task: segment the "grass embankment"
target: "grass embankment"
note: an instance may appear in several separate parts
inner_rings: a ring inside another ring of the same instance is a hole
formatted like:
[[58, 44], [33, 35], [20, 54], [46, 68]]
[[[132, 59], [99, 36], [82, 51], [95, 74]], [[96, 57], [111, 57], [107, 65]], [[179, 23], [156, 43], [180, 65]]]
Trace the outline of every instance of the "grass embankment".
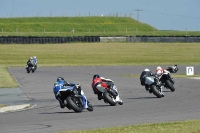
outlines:
[[180, 65], [183, 64], [191, 65], [199, 64], [200, 60], [199, 51], [200, 51], [200, 47], [199, 43], [71, 43], [69, 44], [56, 44], [34, 45], [0, 45], [0, 65], [1, 63], [0, 72], [0, 88], [15, 87], [17, 86], [13, 79], [10, 79], [10, 75], [7, 71], [6, 67], [17, 66], [21, 66], [25, 67], [27, 61], [30, 56], [36, 55], [38, 59], [38, 65], [41, 66], [102, 66], [107, 65], [111, 66], [124, 65], [126, 66], [131, 65], [174, 65], [175, 63]]
[[[147, 24], [139, 22], [136, 20], [129, 17], [114, 17], [108, 16], [100, 17], [96, 17], [91, 17], [38, 17], [16, 18], [0, 18], [0, 36], [134, 36], [139, 35], [162, 36], [199, 36], [200, 32], [196, 31], [183, 31], [177, 31], [169, 30], [161, 31]], [[71, 31], [74, 29], [74, 32]]]
[[77, 131], [61, 132], [58, 133], [200, 133], [200, 120], [188, 120], [190, 121], [174, 122], [161, 123], [153, 124], [148, 124], [132, 126], [127, 126], [119, 127], [107, 128], [91, 130], [83, 130]]

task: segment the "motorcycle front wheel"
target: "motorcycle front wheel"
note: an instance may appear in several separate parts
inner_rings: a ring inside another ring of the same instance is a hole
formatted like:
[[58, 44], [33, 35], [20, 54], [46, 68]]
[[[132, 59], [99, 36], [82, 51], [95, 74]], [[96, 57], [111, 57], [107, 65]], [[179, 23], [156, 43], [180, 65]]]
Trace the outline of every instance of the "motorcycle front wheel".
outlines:
[[112, 98], [111, 94], [107, 93], [109, 92], [104, 92], [103, 94], [104, 100], [108, 102], [111, 106], [115, 106], [116, 104], [116, 102], [112, 100], [114, 99]]
[[173, 93], [175, 90], [175, 89], [172, 83], [168, 80], [165, 81], [165, 86], [171, 90]]
[[157, 89], [155, 85], [151, 85], [150, 88], [153, 93], [153, 94], [157, 96], [157, 98], [161, 98], [162, 96], [158, 89]]
[[78, 113], [78, 112], [82, 112], [83, 108], [82, 110], [82, 107], [80, 107], [76, 104], [74, 100], [73, 101], [71, 96], [68, 96], [66, 99], [68, 105], [69, 103], [69, 105], [74, 111]]

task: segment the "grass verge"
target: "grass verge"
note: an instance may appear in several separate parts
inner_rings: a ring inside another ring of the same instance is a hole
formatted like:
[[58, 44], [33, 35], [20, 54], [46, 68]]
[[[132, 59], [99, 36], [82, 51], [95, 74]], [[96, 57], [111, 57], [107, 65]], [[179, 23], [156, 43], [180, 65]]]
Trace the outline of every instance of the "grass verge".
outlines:
[[106, 128], [90, 130], [81, 130], [77, 131], [61, 132], [58, 133], [200, 133], [200, 120], [190, 120], [186, 121], [170, 122], [164, 123], [148, 124], [132, 126], [124, 126], [120, 127]]
[[18, 87], [18, 85], [11, 75], [10, 74], [7, 69], [7, 67], [0, 66], [0, 88], [11, 88]]
[[6, 105], [4, 104], [0, 104], [0, 108], [6, 107]]

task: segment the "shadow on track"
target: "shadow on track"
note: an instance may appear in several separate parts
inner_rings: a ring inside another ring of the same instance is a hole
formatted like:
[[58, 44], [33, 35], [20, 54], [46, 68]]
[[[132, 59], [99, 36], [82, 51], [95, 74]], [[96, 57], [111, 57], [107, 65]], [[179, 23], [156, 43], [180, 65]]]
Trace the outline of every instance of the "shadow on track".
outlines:
[[152, 99], [156, 98], [157, 100], [157, 97], [137, 97], [135, 98], [125, 98], [128, 99]]

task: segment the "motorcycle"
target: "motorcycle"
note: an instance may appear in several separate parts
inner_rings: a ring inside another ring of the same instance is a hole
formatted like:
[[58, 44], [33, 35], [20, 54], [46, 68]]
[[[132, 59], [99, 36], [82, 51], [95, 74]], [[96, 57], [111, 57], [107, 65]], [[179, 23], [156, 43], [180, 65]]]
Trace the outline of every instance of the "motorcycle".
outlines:
[[32, 73], [34, 73], [36, 69], [36, 68], [33, 61], [32, 61], [27, 64], [25, 70], [26, 68], [28, 74], [29, 73], [32, 71]]
[[116, 104], [123, 105], [123, 102], [119, 95], [119, 92], [116, 86], [112, 83], [112, 84], [108, 86], [107, 87], [105, 83], [104, 86], [105, 90], [102, 94], [102, 98], [103, 98], [105, 103], [109, 103], [111, 106], [115, 106]]
[[148, 86], [149, 90], [149, 93], [153, 93], [158, 98], [164, 97], [164, 93], [163, 95], [162, 90], [163, 84], [159, 81], [159, 77], [156, 75], [153, 76], [145, 77], [145, 86]]
[[160, 76], [160, 80], [164, 85], [165, 88], [170, 89], [173, 93], [175, 91], [174, 84], [175, 82], [173, 78], [172, 78], [170, 73], [176, 73], [178, 71], [178, 67], [179, 66], [175, 65], [172, 67], [168, 67], [168, 69], [165, 69], [168, 71], [164, 71], [162, 75]]
[[87, 110], [89, 111], [93, 111], [93, 106], [85, 99], [78, 93], [78, 91], [75, 86], [77, 85], [74, 83], [70, 83], [70, 85], [68, 86], [63, 87], [63, 85], [61, 84], [56, 86], [59, 86], [60, 88], [58, 93], [60, 94], [62, 99], [64, 100], [66, 106], [70, 111], [71, 109], [74, 110], [76, 112], [82, 112], [84, 108], [84, 105], [87, 104], [88, 106]]

